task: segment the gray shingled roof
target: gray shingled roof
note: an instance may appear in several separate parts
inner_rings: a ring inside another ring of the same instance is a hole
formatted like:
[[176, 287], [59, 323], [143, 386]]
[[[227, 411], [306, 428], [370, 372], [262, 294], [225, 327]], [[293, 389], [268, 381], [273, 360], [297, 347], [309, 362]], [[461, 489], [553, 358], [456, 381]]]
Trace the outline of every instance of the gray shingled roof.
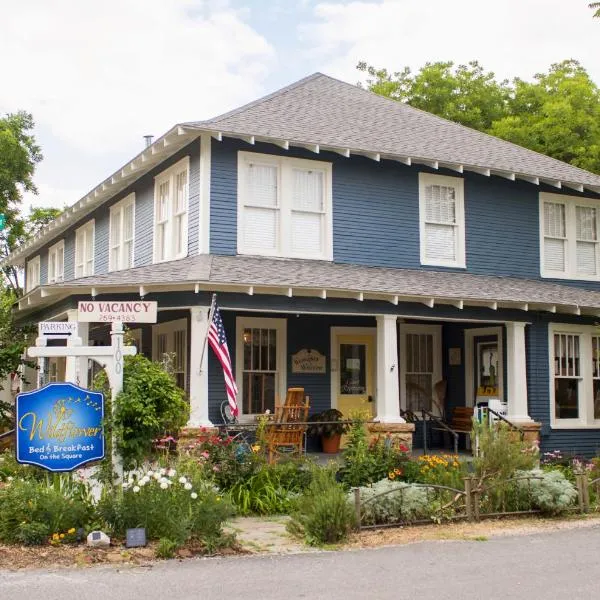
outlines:
[[600, 176], [546, 156], [447, 120], [319, 73], [316, 73], [263, 98], [210, 120], [183, 124], [201, 129], [218, 130], [224, 134], [272, 137], [295, 143], [316, 144], [382, 154], [403, 155], [430, 160], [469, 165], [600, 187]]
[[213, 284], [216, 289], [225, 284], [250, 286], [281, 287], [296, 289], [320, 289], [396, 295], [420, 298], [440, 298], [461, 300], [541, 304], [600, 308], [600, 292], [542, 281], [461, 273], [359, 266], [318, 261], [239, 256], [198, 255], [176, 261], [83, 278], [49, 286], [54, 289], [67, 288], [115, 287], [156, 286], [183, 284]]

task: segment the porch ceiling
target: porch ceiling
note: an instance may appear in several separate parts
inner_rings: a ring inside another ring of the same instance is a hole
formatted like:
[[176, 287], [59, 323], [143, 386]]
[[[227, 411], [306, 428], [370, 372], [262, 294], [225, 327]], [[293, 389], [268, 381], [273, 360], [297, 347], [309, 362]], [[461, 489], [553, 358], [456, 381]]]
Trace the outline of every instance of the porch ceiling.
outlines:
[[240, 256], [198, 255], [184, 259], [78, 279], [37, 288], [19, 301], [19, 311], [33, 310], [73, 294], [96, 295], [111, 293], [138, 293], [141, 297], [151, 292], [172, 291], [217, 291], [272, 295], [349, 298], [357, 300], [386, 300], [396, 305], [400, 302], [420, 302], [431, 308], [438, 304], [451, 305], [461, 309], [466, 306], [477, 306], [491, 309], [508, 308], [600, 316], [600, 292], [543, 281], [462, 273], [375, 267], [306, 260]]

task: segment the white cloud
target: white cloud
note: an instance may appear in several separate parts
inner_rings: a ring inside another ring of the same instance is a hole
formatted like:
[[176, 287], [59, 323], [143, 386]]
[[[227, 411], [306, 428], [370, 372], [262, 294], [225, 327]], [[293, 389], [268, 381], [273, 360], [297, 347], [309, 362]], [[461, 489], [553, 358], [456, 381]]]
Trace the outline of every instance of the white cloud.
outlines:
[[551, 63], [570, 58], [579, 59], [596, 81], [600, 84], [600, 55], [596, 49], [600, 33], [600, 21], [593, 19], [586, 2], [567, 2], [563, 0], [506, 0], [494, 3], [477, 0], [430, 0], [426, 2], [403, 0], [376, 0], [378, 1], [323, 2], [316, 5], [313, 13], [314, 21], [299, 26], [299, 32], [305, 43], [311, 47], [310, 57], [319, 58], [325, 72], [351, 82], [363, 79], [355, 68], [360, 59], [376, 66], [397, 70], [408, 64], [415, 71], [427, 61], [452, 60], [460, 64], [475, 59], [502, 78], [522, 77], [530, 78], [534, 73], [547, 70]]
[[11, 84], [0, 86], [0, 111], [23, 109], [31, 111], [40, 127], [50, 128], [54, 137], [89, 154], [109, 154], [129, 145], [146, 133], [161, 134], [177, 122], [211, 117], [259, 95], [269, 67], [274, 63], [274, 50], [267, 41], [244, 22], [244, 14], [229, 7], [227, 1], [177, 0], [106, 0], [94, 3], [80, 0], [0, 0], [0, 14], [4, 14], [0, 44], [3, 81]]

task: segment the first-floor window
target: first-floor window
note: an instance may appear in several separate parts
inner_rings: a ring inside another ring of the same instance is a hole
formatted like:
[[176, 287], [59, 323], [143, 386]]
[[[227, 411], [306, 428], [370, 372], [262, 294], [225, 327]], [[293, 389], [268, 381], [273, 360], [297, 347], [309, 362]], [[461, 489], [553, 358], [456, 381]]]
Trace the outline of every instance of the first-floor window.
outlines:
[[433, 325], [407, 325], [400, 326], [401, 342], [401, 355], [403, 359], [402, 373], [401, 374], [403, 405], [406, 410], [417, 411], [424, 409], [440, 415], [443, 408], [435, 405], [434, 400], [434, 385], [442, 379], [441, 362], [441, 330], [439, 326]]
[[187, 336], [188, 324], [186, 319], [180, 319], [159, 324], [153, 327], [153, 360], [162, 362], [167, 370], [173, 375], [178, 386], [186, 391], [188, 387], [187, 378]]
[[550, 325], [551, 389], [551, 412], [554, 425], [563, 426], [583, 426], [588, 425], [597, 427], [600, 420], [600, 336], [595, 326]]
[[237, 402], [241, 403], [243, 414], [256, 414], [263, 413], [268, 410], [273, 413], [280, 398], [284, 397], [285, 393], [286, 366], [285, 362], [286, 354], [286, 319], [253, 318], [239, 317], [237, 321], [237, 331], [236, 350], [237, 382], [240, 395]]

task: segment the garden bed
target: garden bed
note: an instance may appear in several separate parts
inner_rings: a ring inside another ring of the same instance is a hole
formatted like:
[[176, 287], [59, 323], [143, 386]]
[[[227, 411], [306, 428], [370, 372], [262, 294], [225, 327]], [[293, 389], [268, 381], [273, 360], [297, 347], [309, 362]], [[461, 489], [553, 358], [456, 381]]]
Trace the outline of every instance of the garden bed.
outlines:
[[[69, 568], [85, 567], [102, 564], [127, 565], [132, 566], [150, 564], [157, 560], [156, 553], [158, 542], [151, 542], [146, 547], [138, 548], [126, 548], [121, 544], [103, 548], [90, 548], [83, 544], [58, 546], [32, 546], [0, 545], [0, 570]], [[213, 554], [207, 555], [203, 547], [188, 544], [176, 551], [176, 559], [183, 559], [204, 556], [227, 556], [239, 554], [247, 554], [248, 550], [243, 549], [239, 544], [224, 548]]]

